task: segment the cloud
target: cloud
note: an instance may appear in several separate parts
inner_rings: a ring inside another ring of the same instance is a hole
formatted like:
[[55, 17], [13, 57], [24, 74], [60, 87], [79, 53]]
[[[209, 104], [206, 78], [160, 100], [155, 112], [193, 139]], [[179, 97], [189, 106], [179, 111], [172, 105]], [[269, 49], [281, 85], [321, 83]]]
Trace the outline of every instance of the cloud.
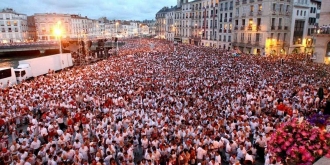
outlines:
[[106, 17], [110, 19], [122, 19], [133, 20], [154, 19], [156, 14], [162, 7], [167, 6], [176, 6], [176, 0], [1, 0], [0, 8], [13, 8], [16, 12], [29, 15], [33, 15], [35, 13], [57, 13], [80, 14], [86, 16], [90, 18], [95, 19], [102, 17]]

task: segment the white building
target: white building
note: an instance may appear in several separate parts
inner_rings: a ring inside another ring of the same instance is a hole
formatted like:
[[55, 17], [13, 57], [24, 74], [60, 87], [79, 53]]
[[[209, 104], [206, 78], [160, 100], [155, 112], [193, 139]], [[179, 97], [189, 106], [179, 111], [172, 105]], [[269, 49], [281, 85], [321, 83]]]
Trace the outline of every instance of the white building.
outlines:
[[12, 9], [8, 8], [1, 11], [0, 12], [0, 29], [1, 27], [0, 36], [0, 43], [1, 43], [22, 42], [28, 40], [28, 36], [27, 15], [18, 13], [17, 13]]
[[79, 15], [70, 15], [70, 29], [68, 35], [71, 38], [85, 38], [85, 37], [89, 38], [94, 37], [92, 32], [91, 30], [92, 24], [91, 20], [86, 17], [83, 17]]

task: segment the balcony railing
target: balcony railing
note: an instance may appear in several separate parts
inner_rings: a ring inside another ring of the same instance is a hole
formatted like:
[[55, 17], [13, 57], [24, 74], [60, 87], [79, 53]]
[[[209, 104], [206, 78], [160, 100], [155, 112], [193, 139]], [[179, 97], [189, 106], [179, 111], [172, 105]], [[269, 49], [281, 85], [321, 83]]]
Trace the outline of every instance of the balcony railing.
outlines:
[[257, 27], [257, 31], [261, 31], [261, 26], [259, 24]]
[[221, 32], [223, 31], [220, 27], [219, 32], [219, 33], [223, 33]]
[[241, 30], [244, 30], [245, 28], [245, 26], [241, 26]]
[[286, 15], [289, 16], [290, 14], [289, 10], [288, 12], [287, 10]]
[[229, 9], [226, 7], [223, 9], [226, 11]]
[[272, 15], [276, 15], [276, 11], [272, 11]]
[[228, 18], [230, 19], [227, 21], [231, 22], [232, 20], [232, 18]]
[[250, 3], [254, 3], [254, 0], [250, 0]]
[[246, 4], [247, 2], [247, 0], [243, 0], [242, 3], [242, 4]]
[[313, 34], [330, 34], [330, 27], [320, 27], [318, 28], [313, 28]]
[[271, 26], [271, 30], [275, 30], [275, 26]]
[[288, 30], [288, 26], [284, 26], [284, 30]]
[[248, 26], [248, 30], [252, 30], [252, 26]]
[[239, 5], [240, 3], [241, 2], [237, 1], [236, 0], [235, 5]]
[[223, 11], [223, 8], [220, 8], [220, 11]]
[[233, 31], [230, 29], [229, 28], [228, 33], [231, 33]]
[[236, 26], [235, 25], [234, 30], [238, 30], [238, 26]]
[[251, 16], [253, 16], [253, 12], [252, 11], [248, 14]]
[[257, 14], [258, 15], [262, 15], [262, 11], [260, 9]]
[[227, 22], [227, 18], [226, 19], [225, 17], [224, 22]]
[[231, 6], [230, 5], [229, 10], [233, 10], [233, 6]]
[[278, 30], [282, 30], [282, 26], [278, 26]]
[[244, 13], [243, 12], [242, 17], [246, 17], [246, 14]]

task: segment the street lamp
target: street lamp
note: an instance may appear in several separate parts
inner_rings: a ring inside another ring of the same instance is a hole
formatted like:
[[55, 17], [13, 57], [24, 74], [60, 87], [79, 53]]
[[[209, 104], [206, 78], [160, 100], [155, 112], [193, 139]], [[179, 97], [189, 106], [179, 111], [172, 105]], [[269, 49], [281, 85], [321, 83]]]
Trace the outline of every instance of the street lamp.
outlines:
[[60, 48], [60, 54], [62, 54], [62, 48], [61, 41], [62, 31], [61, 26], [60, 28], [61, 23], [62, 22], [58, 21], [56, 27], [54, 29], [54, 34], [56, 37], [57, 39], [58, 37]]
[[[119, 24], [119, 22], [116, 22], [116, 37], [118, 37], [118, 34], [117, 27]], [[118, 38], [117, 38], [116, 50], [118, 53]]]

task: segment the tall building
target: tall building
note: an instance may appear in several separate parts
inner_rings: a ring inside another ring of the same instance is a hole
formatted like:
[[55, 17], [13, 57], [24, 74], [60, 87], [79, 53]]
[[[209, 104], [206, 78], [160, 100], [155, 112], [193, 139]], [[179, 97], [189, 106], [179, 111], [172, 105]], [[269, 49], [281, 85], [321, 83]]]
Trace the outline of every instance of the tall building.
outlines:
[[156, 34], [158, 37], [159, 38], [165, 39], [166, 25], [166, 14], [169, 8], [167, 7], [163, 7], [161, 10], [156, 13]]
[[0, 36], [0, 43], [4, 43], [21, 42], [27, 41], [28, 37], [28, 36], [27, 15], [18, 13], [14, 11], [14, 10], [10, 8], [7, 8], [0, 11], [0, 29], [1, 27]]
[[320, 13], [320, 17], [318, 26], [315, 30], [313, 36], [315, 40], [316, 41], [314, 46], [315, 50], [314, 57], [314, 61], [319, 63], [323, 63], [330, 64], [330, 1], [324, 0], [323, 0]]

